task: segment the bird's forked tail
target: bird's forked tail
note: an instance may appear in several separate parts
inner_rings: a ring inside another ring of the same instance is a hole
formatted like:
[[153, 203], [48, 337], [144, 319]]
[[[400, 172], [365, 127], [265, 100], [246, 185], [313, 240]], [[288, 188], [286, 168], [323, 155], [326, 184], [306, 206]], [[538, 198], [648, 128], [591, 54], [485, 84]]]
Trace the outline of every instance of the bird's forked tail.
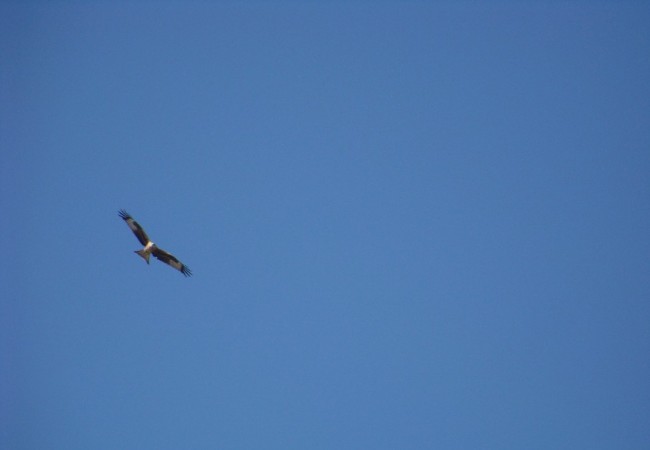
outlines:
[[134, 252], [136, 253], [140, 256], [149, 264], [149, 259], [151, 255], [149, 252], [145, 252], [144, 250], [139, 250]]

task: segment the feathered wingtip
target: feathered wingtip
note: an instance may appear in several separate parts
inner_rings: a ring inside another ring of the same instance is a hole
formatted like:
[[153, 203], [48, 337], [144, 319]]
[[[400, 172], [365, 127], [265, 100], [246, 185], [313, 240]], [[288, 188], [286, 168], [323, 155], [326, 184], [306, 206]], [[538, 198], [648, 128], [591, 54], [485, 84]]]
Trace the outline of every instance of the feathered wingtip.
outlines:
[[191, 277], [192, 275], [192, 274], [191, 270], [187, 266], [183, 264], [180, 270], [183, 275], [187, 277]]
[[119, 216], [124, 220], [127, 220], [132, 218], [124, 209], [120, 209], [118, 212]]

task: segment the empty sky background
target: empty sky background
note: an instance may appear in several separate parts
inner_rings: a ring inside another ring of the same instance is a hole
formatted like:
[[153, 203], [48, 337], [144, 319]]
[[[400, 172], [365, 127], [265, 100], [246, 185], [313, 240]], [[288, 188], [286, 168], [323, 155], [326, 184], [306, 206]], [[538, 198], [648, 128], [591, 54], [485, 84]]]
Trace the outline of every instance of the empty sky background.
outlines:
[[[641, 449], [650, 447], [650, 7], [644, 2], [227, 2], [95, 2], [3, 2], [0, 6], [0, 265], [0, 448], [13, 450], [44, 449]], [[124, 207], [161, 247], [175, 254], [195, 272], [191, 279], [155, 260], [148, 266], [134, 252], [140, 245], [116, 213]]]

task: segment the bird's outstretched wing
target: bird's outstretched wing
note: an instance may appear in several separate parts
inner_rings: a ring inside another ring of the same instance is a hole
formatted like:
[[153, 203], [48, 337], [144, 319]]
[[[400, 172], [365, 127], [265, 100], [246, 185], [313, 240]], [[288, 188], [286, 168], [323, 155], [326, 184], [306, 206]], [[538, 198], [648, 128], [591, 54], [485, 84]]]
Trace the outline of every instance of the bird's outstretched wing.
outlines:
[[150, 241], [147, 235], [144, 230], [126, 211], [122, 209], [123, 210], [119, 210], [119, 215], [126, 223], [135, 235], [141, 244], [146, 246]]
[[161, 249], [156, 246], [154, 246], [152, 250], [152, 254], [158, 259], [163, 262], [178, 270], [187, 277], [191, 276], [192, 274], [191, 270], [187, 266], [183, 264], [175, 257], [171, 254]]

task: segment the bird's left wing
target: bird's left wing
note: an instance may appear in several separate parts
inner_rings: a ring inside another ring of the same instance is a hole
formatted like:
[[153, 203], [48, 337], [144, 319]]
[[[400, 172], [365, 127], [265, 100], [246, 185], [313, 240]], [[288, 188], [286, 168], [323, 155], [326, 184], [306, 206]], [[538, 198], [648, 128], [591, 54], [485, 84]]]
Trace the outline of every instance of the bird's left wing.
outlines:
[[123, 210], [119, 210], [119, 215], [126, 223], [132, 231], [137, 238], [141, 244], [146, 246], [150, 241], [147, 235], [144, 230], [126, 211], [122, 209]]
[[152, 250], [152, 254], [158, 259], [163, 262], [178, 270], [187, 277], [191, 276], [192, 274], [191, 270], [187, 266], [183, 264], [175, 257], [171, 254], [163, 250], [156, 246], [154, 246]]

